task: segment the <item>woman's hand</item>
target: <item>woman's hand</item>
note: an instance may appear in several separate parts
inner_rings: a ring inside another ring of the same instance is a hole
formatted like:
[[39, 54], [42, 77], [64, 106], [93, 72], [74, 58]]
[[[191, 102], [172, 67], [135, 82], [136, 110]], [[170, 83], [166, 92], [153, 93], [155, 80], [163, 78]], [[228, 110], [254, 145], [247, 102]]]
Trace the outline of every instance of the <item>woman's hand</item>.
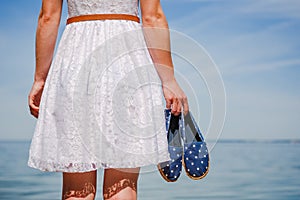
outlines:
[[38, 118], [39, 111], [39, 107], [42, 94], [44, 86], [44, 82], [34, 82], [28, 97], [28, 102], [31, 114], [35, 117]]
[[180, 114], [182, 110], [181, 109], [183, 105], [184, 114], [187, 114], [189, 109], [187, 97], [174, 78], [174, 79], [167, 81], [163, 82], [162, 86], [164, 95], [166, 102], [166, 106], [169, 110], [171, 107], [171, 113], [175, 114], [173, 115], [178, 115]]

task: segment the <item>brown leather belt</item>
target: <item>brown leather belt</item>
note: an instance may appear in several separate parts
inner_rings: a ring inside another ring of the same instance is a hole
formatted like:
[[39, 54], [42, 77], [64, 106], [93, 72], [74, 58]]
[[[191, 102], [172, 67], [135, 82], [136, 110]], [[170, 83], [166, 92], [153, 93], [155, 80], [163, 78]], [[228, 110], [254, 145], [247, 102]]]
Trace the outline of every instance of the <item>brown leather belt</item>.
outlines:
[[101, 20], [127, 20], [134, 21], [139, 23], [140, 21], [139, 17], [135, 16], [136, 15], [122, 14], [93, 14], [89, 15], [82, 15], [68, 18], [66, 23], [67, 25], [71, 23], [84, 21]]

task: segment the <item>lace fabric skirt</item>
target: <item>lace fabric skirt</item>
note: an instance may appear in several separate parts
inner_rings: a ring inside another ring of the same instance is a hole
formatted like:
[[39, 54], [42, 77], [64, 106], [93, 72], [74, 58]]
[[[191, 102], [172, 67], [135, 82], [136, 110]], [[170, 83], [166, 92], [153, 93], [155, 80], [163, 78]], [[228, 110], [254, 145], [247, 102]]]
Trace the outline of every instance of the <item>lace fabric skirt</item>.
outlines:
[[140, 24], [130, 21], [108, 20], [104, 21], [92, 21], [75, 23], [66, 26], [47, 77], [41, 100], [39, 116], [30, 148], [28, 166], [45, 171], [80, 172], [90, 171], [100, 168], [129, 168], [153, 165], [170, 159], [165, 129], [163, 97], [159, 78], [153, 64], [146, 45]]

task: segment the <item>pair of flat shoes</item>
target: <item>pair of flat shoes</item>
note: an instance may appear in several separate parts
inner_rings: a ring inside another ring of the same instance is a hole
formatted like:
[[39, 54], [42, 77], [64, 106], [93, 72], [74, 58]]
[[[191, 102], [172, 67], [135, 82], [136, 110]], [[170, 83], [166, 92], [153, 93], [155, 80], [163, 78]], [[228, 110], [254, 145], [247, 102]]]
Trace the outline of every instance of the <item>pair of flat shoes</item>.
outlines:
[[158, 164], [157, 166], [161, 175], [165, 180], [169, 182], [173, 182], [177, 181], [181, 173], [183, 168], [185, 169], [187, 176], [194, 180], [198, 180], [203, 178], [207, 175], [209, 168], [209, 155], [208, 151], [207, 146], [201, 133], [199, 128], [190, 112], [186, 115], [182, 114], [178, 116], [171, 114], [171, 109], [166, 109], [165, 112], [166, 126], [166, 130], [169, 147], [168, 148], [171, 160]]

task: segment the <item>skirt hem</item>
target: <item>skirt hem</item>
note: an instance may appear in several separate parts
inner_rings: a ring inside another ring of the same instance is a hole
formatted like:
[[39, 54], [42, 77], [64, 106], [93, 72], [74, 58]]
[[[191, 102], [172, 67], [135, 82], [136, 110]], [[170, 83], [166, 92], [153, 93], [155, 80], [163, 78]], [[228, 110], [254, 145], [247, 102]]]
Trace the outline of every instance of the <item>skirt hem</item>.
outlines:
[[27, 163], [29, 167], [42, 171], [47, 172], [63, 172], [76, 173], [94, 171], [99, 169], [120, 168], [131, 168], [144, 167], [154, 165], [156, 165], [160, 163], [165, 162], [170, 160], [170, 156], [166, 156], [155, 162], [140, 162], [142, 163], [135, 162], [130, 165], [126, 165], [122, 164], [123, 165], [112, 164], [108, 164], [99, 162], [89, 163], [78, 163], [60, 164], [43, 161], [36, 159], [30, 159]]

